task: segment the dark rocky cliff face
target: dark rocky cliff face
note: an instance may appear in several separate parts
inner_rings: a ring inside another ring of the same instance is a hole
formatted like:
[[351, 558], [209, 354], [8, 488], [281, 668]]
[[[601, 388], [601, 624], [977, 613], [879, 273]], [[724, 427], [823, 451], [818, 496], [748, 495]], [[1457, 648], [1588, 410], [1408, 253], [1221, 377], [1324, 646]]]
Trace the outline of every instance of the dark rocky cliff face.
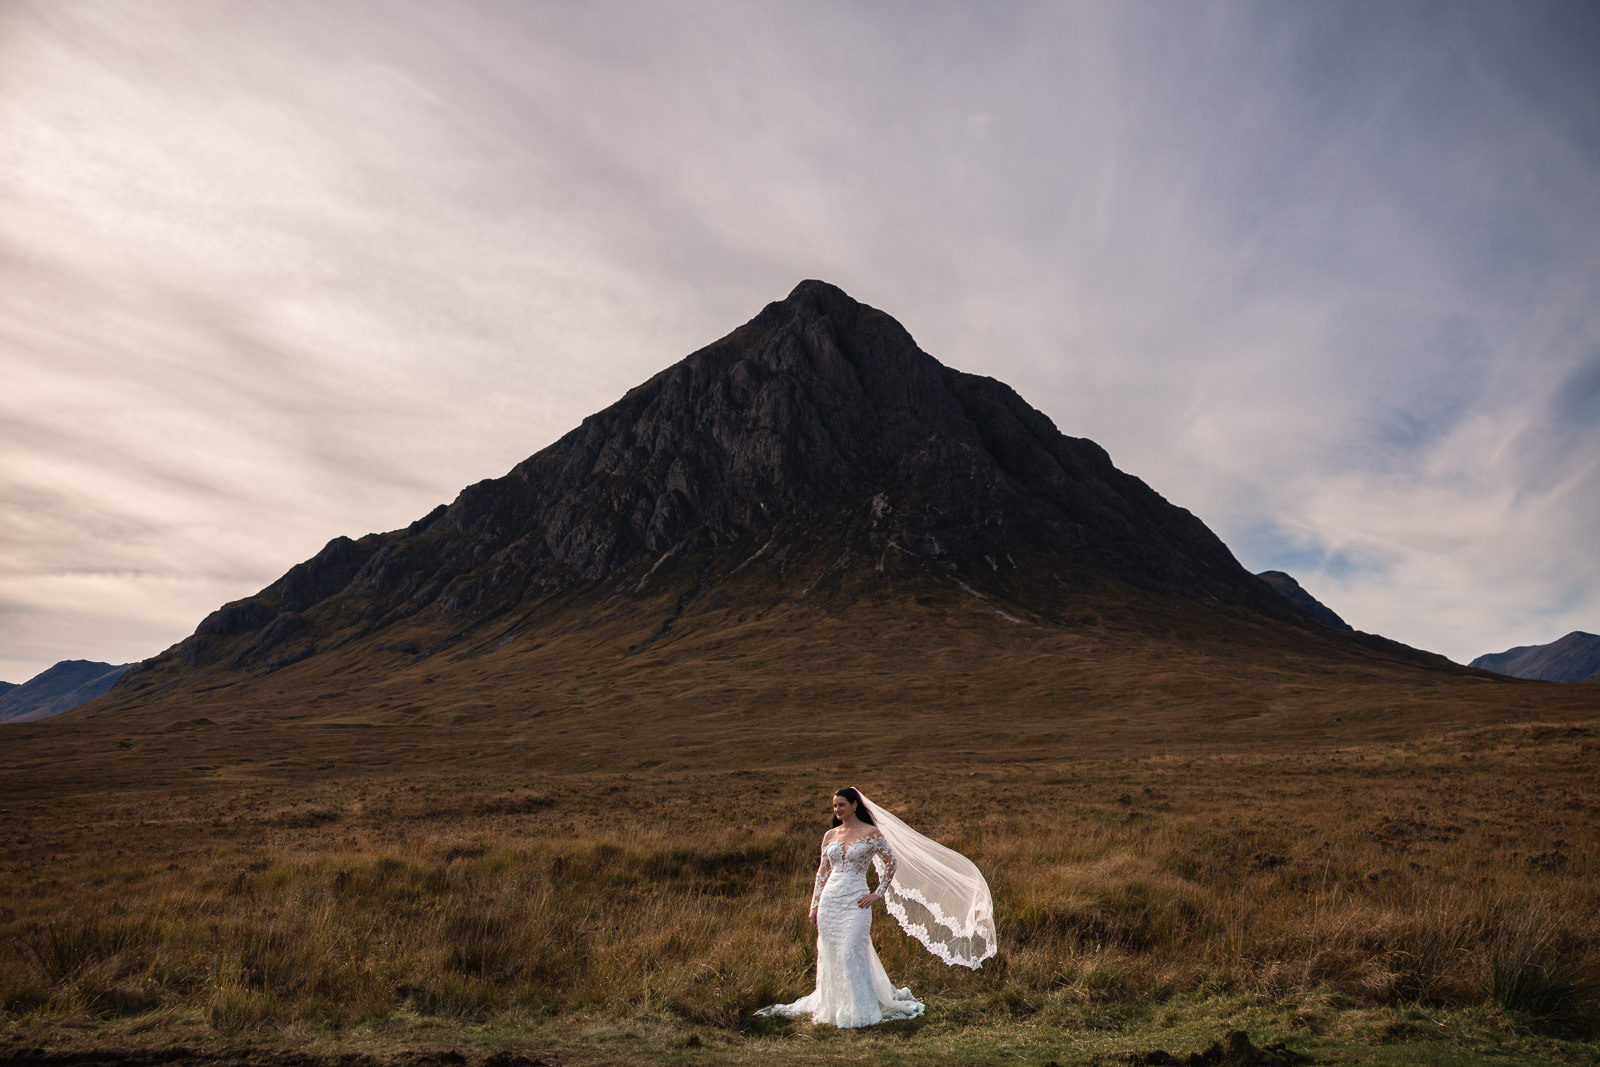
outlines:
[[1310, 594], [1290, 575], [1282, 571], [1271, 570], [1260, 572], [1257, 576], [1287, 601], [1302, 611], [1310, 618], [1333, 629], [1349, 631], [1353, 628], [1333, 611]]
[[[203, 621], [194, 636], [129, 675], [125, 687], [200, 669], [268, 670], [308, 657], [331, 642], [374, 641], [403, 620], [434, 619], [456, 634], [604, 586], [611, 595], [645, 589], [658, 567], [693, 568], [695, 596], [733, 579], [753, 557], [773, 560], [790, 551], [830, 560], [833, 580], [877, 589], [943, 577], [982, 597], [1049, 619], [1068, 591], [1109, 581], [1167, 594], [1234, 604], [1285, 622], [1297, 617], [1197, 519], [1122, 471], [1092, 441], [1067, 437], [1002, 382], [949, 369], [919, 349], [900, 323], [823, 282], [807, 281], [736, 331], [655, 376], [501, 478], [480, 482], [406, 529], [356, 540], [340, 537], [257, 595], [225, 606]], [[774, 597], [797, 593], [772, 577]]]

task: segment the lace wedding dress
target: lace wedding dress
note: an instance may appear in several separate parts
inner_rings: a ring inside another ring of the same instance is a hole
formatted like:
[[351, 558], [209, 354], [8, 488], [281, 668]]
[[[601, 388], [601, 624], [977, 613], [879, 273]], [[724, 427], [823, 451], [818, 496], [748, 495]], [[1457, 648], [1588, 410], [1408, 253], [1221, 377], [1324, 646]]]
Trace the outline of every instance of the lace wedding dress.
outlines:
[[762, 1008], [756, 1015], [810, 1015], [814, 1022], [857, 1028], [883, 1021], [919, 1017], [925, 1009], [906, 988], [894, 988], [869, 939], [873, 909], [859, 907], [858, 900], [869, 891], [865, 874], [869, 865], [878, 868], [877, 892], [901, 928], [945, 963], [976, 969], [998, 952], [992, 896], [979, 868], [963, 855], [924, 836], [852, 787], [860, 817], [874, 829], [849, 844], [835, 840], [824, 845], [811, 901], [817, 913], [817, 982], [815, 991], [795, 1002]]
[[893, 880], [897, 865], [896, 857], [882, 833], [876, 831], [848, 844], [837, 841], [824, 846], [812, 898], [817, 911], [817, 979], [815, 991], [799, 1000], [762, 1009], [757, 1015], [811, 1016], [812, 1021], [847, 1028], [870, 1026], [886, 1020], [911, 1018], [922, 1015], [924, 1007], [907, 988], [894, 988], [874, 949], [870, 937], [873, 909], [858, 906], [859, 898], [870, 891], [865, 872], [876, 862], [880, 892]]

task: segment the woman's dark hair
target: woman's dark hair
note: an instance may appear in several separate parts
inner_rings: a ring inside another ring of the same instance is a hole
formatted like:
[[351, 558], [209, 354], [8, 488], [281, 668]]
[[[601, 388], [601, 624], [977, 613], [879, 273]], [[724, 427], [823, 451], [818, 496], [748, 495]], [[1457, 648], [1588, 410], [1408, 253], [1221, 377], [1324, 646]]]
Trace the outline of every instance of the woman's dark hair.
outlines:
[[[854, 787], [845, 787], [836, 791], [834, 795], [845, 799], [854, 805], [857, 818], [864, 823], [871, 825], [875, 825], [871, 812], [859, 793]], [[832, 825], [836, 827], [842, 824], [842, 820], [836, 817], [833, 820]]]

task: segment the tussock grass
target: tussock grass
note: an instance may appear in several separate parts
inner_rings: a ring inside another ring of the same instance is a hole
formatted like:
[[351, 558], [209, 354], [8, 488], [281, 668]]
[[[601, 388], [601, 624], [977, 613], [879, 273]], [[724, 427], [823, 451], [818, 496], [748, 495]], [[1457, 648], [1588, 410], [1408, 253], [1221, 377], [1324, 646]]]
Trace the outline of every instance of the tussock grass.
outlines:
[[[771, 895], [764, 887], [797, 880], [797, 850], [770, 841], [713, 850], [625, 848], [605, 840], [486, 846], [472, 858], [443, 858], [429, 847], [404, 853], [287, 855], [242, 868], [225, 865], [182, 875], [159, 869], [126, 884], [115, 909], [140, 913], [133, 919], [10, 919], [2, 1008], [11, 1015], [45, 1012], [128, 1014], [170, 1003], [202, 1003], [211, 1026], [228, 1035], [295, 1021], [343, 1028], [399, 1010], [459, 1019], [481, 1019], [500, 1011], [667, 1010], [696, 1021], [730, 1026], [779, 990], [775, 978], [799, 976], [811, 963], [794, 916], [793, 894]], [[780, 947], [768, 933], [782, 927], [789, 931]]]
[[[0, 875], [0, 1013], [14, 1034], [101, 1020], [185, 1021], [229, 1040], [257, 1041], [422, 1020], [446, 1026], [556, 1025], [562, 1019], [677, 1026], [756, 1039], [795, 1032], [797, 1024], [753, 1019], [755, 1008], [809, 990], [815, 949], [804, 911], [834, 773], [788, 768], [761, 774], [548, 775], [533, 783], [443, 774], [401, 781], [221, 783], [184, 801], [133, 795], [55, 801], [54, 828], [38, 818], [12, 832], [15, 859]], [[1360, 1011], [1486, 1010], [1529, 1032], [1591, 1037], [1600, 1011], [1600, 801], [1587, 734], [1512, 732], [1319, 754], [1001, 765], [974, 772], [979, 787], [953, 792], [914, 768], [876, 793], [981, 864], [994, 891], [1004, 952], [978, 972], [946, 968], [880, 916], [875, 938], [889, 974], [929, 1001], [941, 1025], [1076, 1028], [1200, 1000], [1299, 1005], [1282, 1025], [1315, 1034]], [[285, 819], [285, 810], [316, 810], [332, 817]]]
[[1542, 906], [1497, 916], [1488, 953], [1488, 985], [1493, 1002], [1510, 1012], [1539, 1022], [1557, 1030], [1573, 1031], [1600, 1026], [1600, 974], [1588, 945], [1581, 944], [1570, 916]]

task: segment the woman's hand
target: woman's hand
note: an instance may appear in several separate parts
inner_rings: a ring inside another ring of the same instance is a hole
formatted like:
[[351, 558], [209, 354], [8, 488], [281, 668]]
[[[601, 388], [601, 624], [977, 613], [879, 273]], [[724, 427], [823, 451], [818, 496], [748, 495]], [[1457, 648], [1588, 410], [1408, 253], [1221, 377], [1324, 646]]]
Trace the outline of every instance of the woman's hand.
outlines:
[[809, 913], [809, 921], [814, 928], [817, 927], [818, 917], [818, 913], [816, 908], [812, 908]]
[[882, 899], [881, 894], [870, 892], [858, 898], [858, 907], [863, 908], [868, 908], [877, 901]]

